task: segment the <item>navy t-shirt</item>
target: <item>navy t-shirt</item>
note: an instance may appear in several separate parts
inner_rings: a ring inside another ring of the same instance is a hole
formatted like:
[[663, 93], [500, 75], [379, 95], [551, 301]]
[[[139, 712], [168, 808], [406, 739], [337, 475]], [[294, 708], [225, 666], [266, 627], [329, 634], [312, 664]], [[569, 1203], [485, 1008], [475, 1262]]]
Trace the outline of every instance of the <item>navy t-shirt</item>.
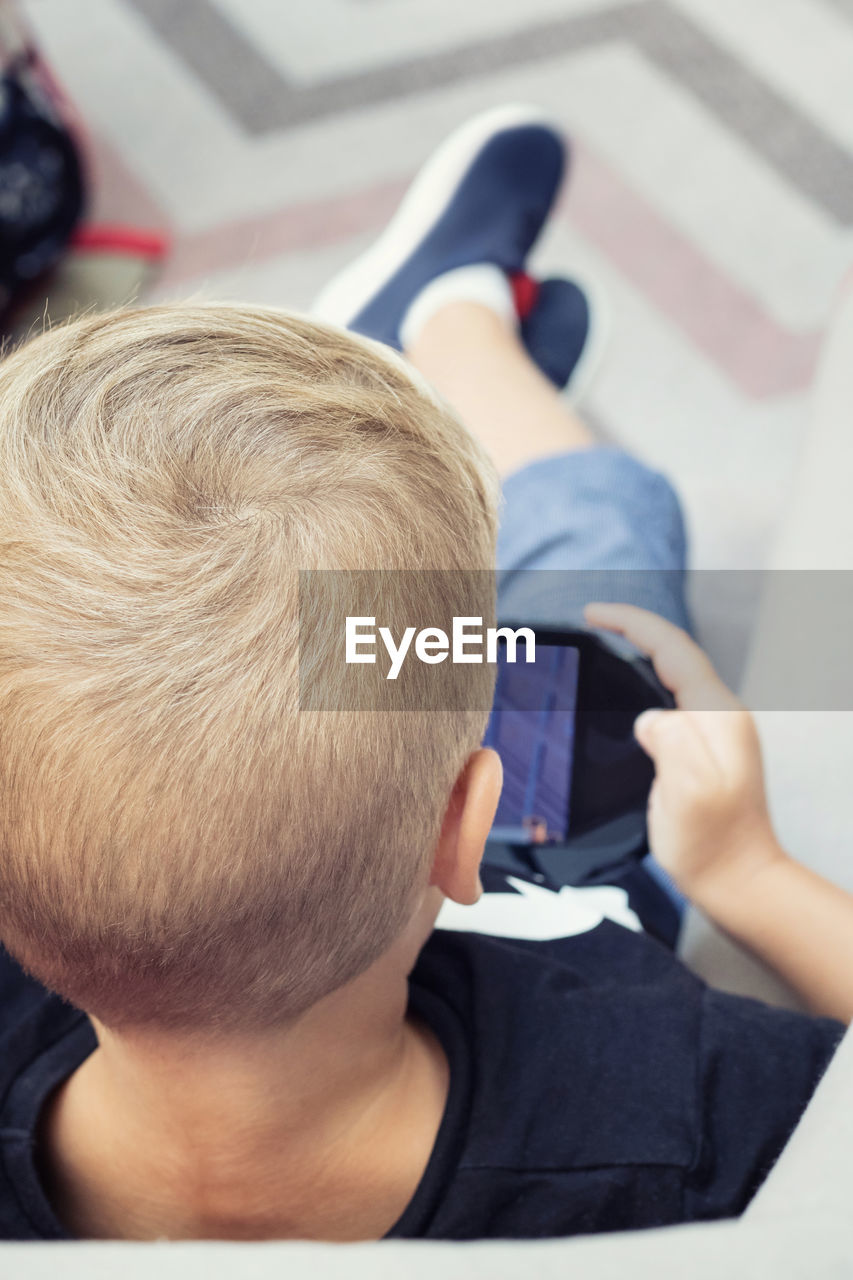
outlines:
[[[581, 889], [534, 884], [486, 871], [487, 895], [466, 917], [450, 905], [443, 913], [410, 978], [411, 1010], [434, 1030], [451, 1066], [449, 1097], [431, 1157], [413, 1198], [388, 1236], [455, 1240], [547, 1237], [739, 1215], [766, 1175], [796, 1124], [843, 1033], [840, 1023], [781, 1011], [709, 990], [660, 943], [642, 932], [625, 890], [604, 885]], [[46, 1198], [38, 1173], [37, 1122], [46, 1098], [97, 1046], [89, 1019], [25, 976], [8, 956], [0, 953], [0, 1240], [68, 1239]]]

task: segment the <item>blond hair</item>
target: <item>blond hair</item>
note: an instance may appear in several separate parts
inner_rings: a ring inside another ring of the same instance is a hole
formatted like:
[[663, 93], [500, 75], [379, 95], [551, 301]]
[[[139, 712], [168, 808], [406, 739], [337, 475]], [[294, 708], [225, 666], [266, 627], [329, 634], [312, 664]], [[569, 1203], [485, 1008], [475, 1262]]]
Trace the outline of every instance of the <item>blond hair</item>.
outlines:
[[[337, 330], [282, 311], [223, 305], [157, 306], [85, 318], [32, 340], [0, 365], [0, 939], [40, 981], [111, 1026], [226, 1029], [286, 1022], [364, 970], [398, 937], [422, 893], [453, 782], [482, 735], [489, 680], [482, 667], [462, 667], [465, 680], [480, 681], [479, 710], [327, 713], [299, 710], [297, 569], [465, 570], [492, 566], [497, 485], [487, 458], [461, 425], [393, 356]], [[313, 655], [311, 680], [321, 680], [325, 658]], [[448, 584], [434, 587], [446, 614]]]

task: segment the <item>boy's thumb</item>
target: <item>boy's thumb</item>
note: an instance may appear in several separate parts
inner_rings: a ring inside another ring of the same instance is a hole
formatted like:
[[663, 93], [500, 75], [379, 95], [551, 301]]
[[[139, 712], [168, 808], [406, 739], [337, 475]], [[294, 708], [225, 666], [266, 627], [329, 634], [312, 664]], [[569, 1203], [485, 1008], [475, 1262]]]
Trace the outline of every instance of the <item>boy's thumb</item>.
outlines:
[[665, 712], [660, 708], [650, 708], [641, 713], [634, 722], [634, 734], [637, 740], [650, 757], [655, 755], [655, 745], [656, 731]]

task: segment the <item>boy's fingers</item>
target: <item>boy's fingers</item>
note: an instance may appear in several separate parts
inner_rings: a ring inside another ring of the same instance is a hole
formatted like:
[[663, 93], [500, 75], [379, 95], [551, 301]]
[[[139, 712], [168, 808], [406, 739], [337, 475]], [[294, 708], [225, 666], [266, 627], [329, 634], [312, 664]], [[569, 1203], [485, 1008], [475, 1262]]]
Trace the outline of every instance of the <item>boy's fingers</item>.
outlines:
[[659, 615], [634, 605], [613, 603], [589, 603], [584, 610], [586, 620], [593, 625], [615, 631], [623, 635], [652, 658], [670, 652], [693, 653], [697, 661], [702, 660], [710, 667], [710, 662], [696, 643], [681, 629]]
[[659, 727], [659, 719], [666, 714], [662, 709], [652, 708], [641, 713], [637, 718], [634, 724], [634, 735], [641, 746], [651, 758], [655, 756], [656, 736], [655, 730]]
[[675, 767], [684, 779], [706, 768], [710, 757], [706, 743], [697, 730], [692, 716], [686, 711], [652, 708], [639, 715], [634, 725], [634, 734], [640, 745], [653, 762], [658, 773], [662, 766]]
[[654, 759], [663, 751], [670, 750], [673, 744], [690, 745], [694, 736], [694, 732], [684, 713], [676, 710], [667, 710], [660, 708], [650, 708], [639, 715], [634, 724], [634, 733], [637, 740], [646, 752]]
[[649, 656], [661, 681], [674, 695], [679, 706], [688, 709], [727, 709], [739, 706], [738, 701], [719, 678], [706, 654], [687, 633], [662, 617], [637, 606], [605, 603], [591, 603], [584, 610], [586, 621], [593, 626], [618, 632]]

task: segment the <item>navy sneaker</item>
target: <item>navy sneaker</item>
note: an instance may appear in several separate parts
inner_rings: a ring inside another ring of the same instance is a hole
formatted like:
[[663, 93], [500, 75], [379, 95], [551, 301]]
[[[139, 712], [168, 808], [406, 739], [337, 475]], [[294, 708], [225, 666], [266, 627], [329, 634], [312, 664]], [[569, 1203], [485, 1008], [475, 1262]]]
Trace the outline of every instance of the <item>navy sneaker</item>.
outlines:
[[567, 154], [563, 136], [535, 107], [502, 107], [474, 118], [454, 133], [434, 154], [416, 178], [386, 230], [368, 250], [333, 279], [317, 299], [313, 309], [316, 315], [401, 350], [400, 327], [411, 303], [433, 279], [458, 268], [484, 264], [493, 264], [509, 276], [523, 272], [525, 261], [553, 205], [566, 168]]
[[554, 277], [539, 281], [522, 272], [511, 276], [510, 281], [522, 340], [533, 361], [558, 389], [566, 391], [573, 400], [577, 400], [588, 385], [601, 353], [602, 339], [601, 299], [596, 296], [594, 305], [589, 291], [573, 279]]

